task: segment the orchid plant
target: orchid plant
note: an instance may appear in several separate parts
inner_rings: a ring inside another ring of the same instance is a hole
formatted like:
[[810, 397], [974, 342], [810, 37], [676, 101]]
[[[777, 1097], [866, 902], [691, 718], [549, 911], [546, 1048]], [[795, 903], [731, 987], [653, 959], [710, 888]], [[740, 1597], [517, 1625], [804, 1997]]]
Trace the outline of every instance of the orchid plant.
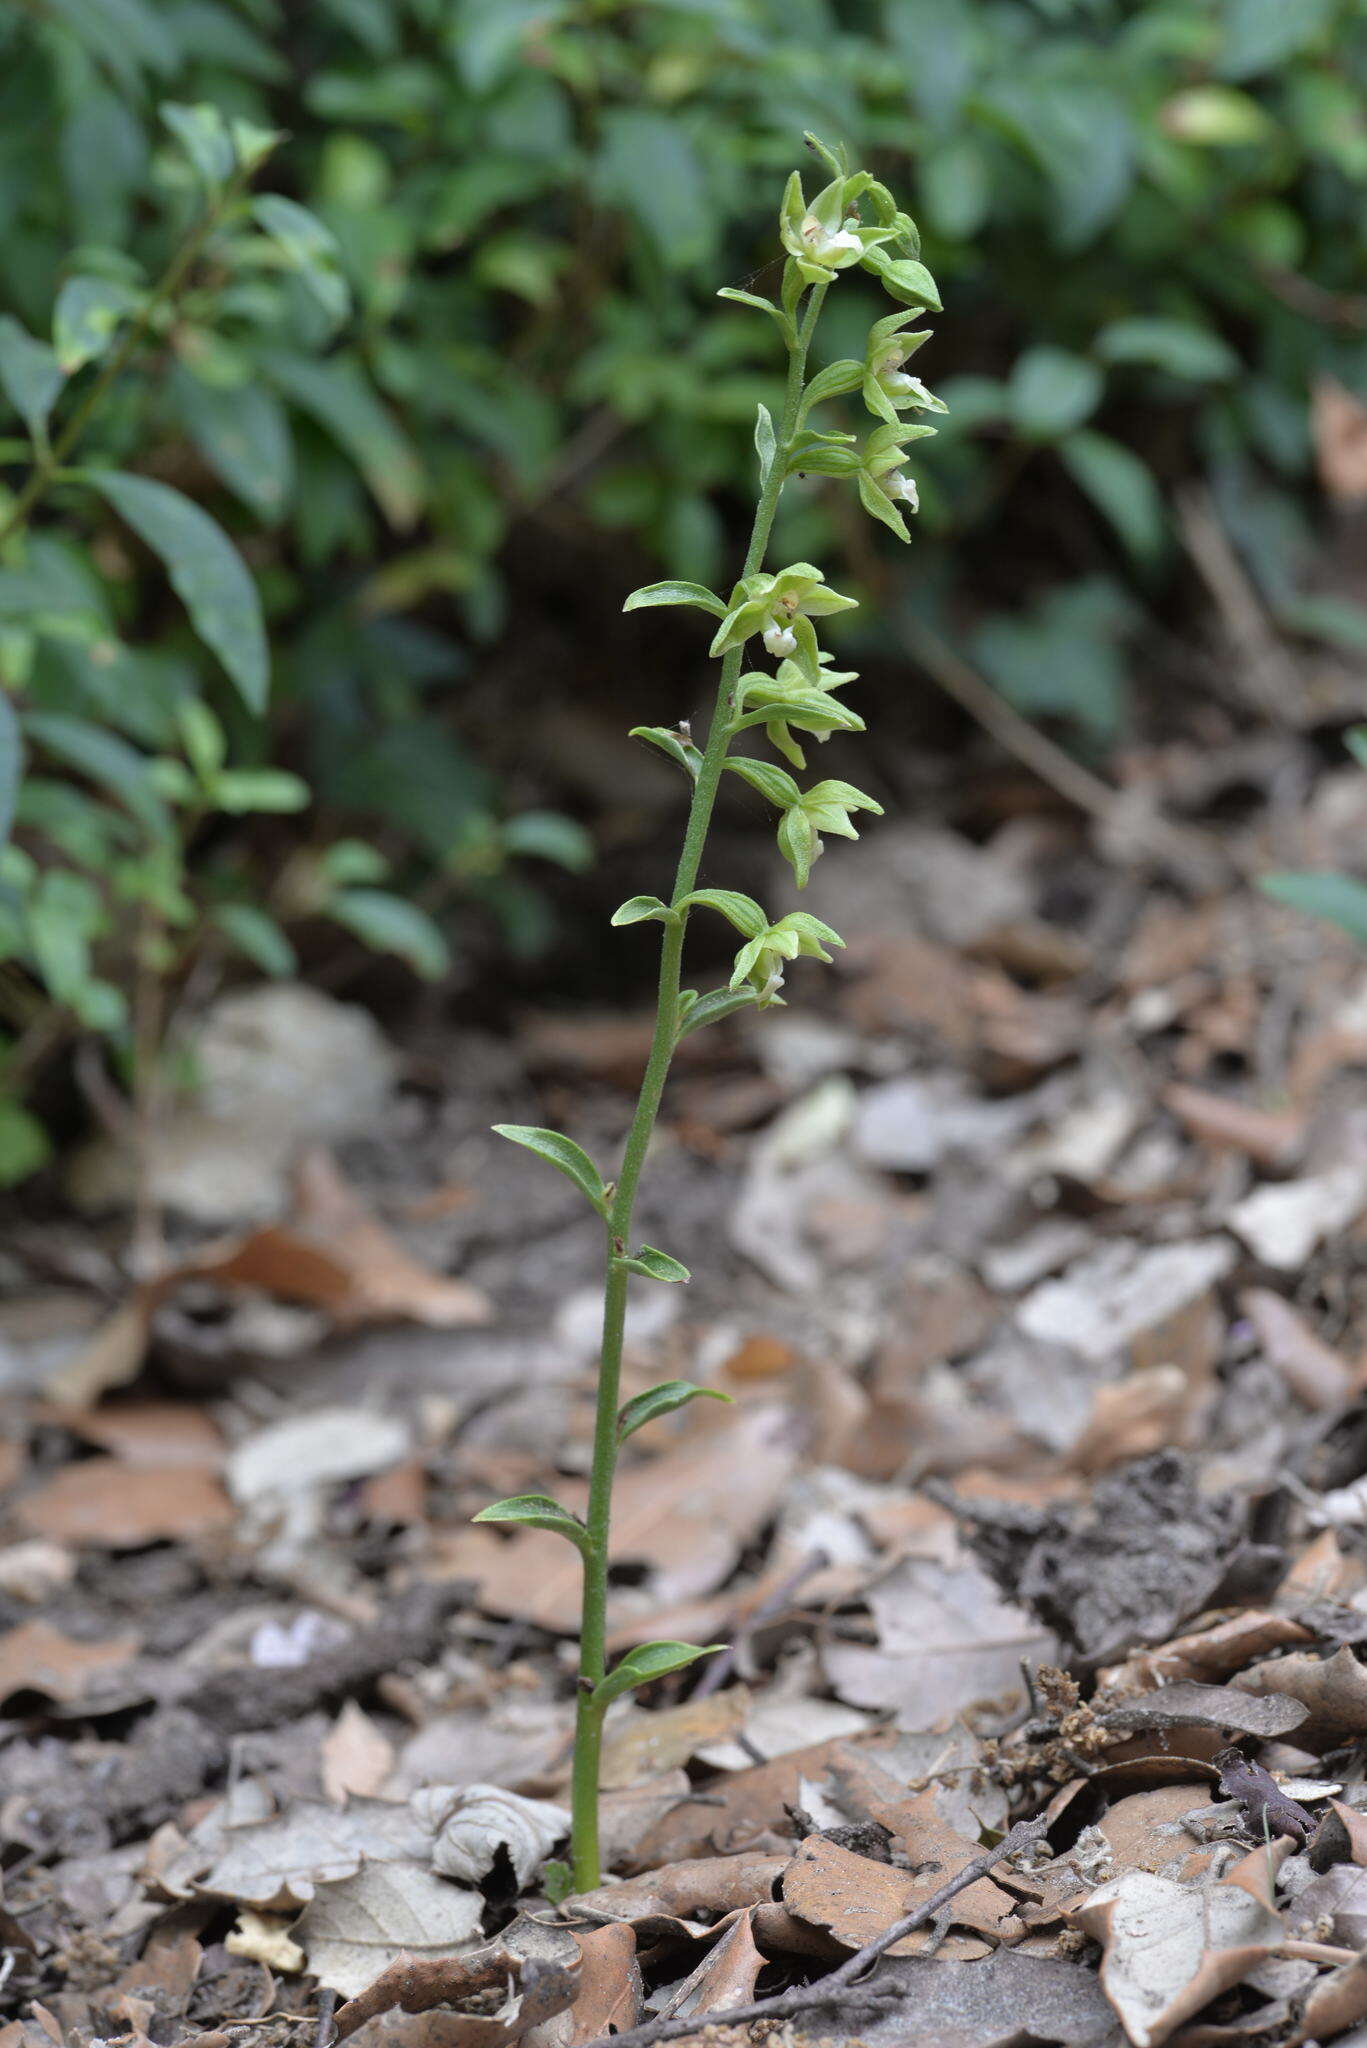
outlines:
[[[778, 225], [786, 257], [778, 301], [728, 287], [719, 295], [772, 318], [789, 355], [785, 402], [777, 424], [762, 404], [757, 416], [758, 501], [743, 571], [728, 601], [699, 584], [667, 580], [632, 592], [624, 607], [697, 606], [718, 620], [710, 652], [720, 663], [717, 700], [704, 748], [687, 729], [637, 727], [633, 735], [665, 752], [692, 781], [692, 801], [671, 897], [639, 895], [622, 904], [611, 920], [616, 927], [655, 922], [662, 927], [658, 1004], [652, 1044], [618, 1177], [606, 1182], [583, 1149], [561, 1133], [534, 1127], [498, 1125], [499, 1134], [535, 1152], [575, 1183], [605, 1224], [606, 1244], [603, 1331], [588, 1508], [583, 1520], [547, 1495], [523, 1496], [491, 1504], [475, 1520], [527, 1526], [559, 1534], [578, 1547], [583, 1565], [577, 1721], [572, 1780], [571, 1870], [563, 1881], [582, 1891], [600, 1883], [598, 1800], [603, 1719], [612, 1702], [719, 1649], [661, 1640], [636, 1647], [607, 1669], [606, 1617], [612, 1488], [620, 1446], [646, 1423], [716, 1391], [676, 1379], [619, 1405], [627, 1290], [633, 1275], [671, 1284], [688, 1280], [687, 1269], [666, 1251], [631, 1242], [636, 1193], [675, 1048], [683, 1037], [740, 1010], [781, 1004], [786, 971], [800, 957], [829, 962], [840, 937], [814, 916], [793, 910], [775, 919], [745, 893], [695, 885], [722, 773], [739, 774], [779, 810], [778, 844], [802, 889], [829, 833], [854, 839], [853, 813], [882, 808], [847, 782], [825, 779], [804, 790], [786, 767], [731, 750], [742, 734], [760, 731], [792, 769], [807, 767], [802, 741], [865, 728], [837, 693], [856, 677], [836, 670], [818, 641], [818, 622], [853, 608], [855, 600], [830, 588], [821, 569], [802, 561], [773, 572], [763, 566], [780, 494], [789, 476], [813, 472], [852, 480], [867, 511], [906, 541], [905, 513], [917, 509], [916, 484], [904, 469], [906, 445], [936, 429], [902, 416], [946, 409], [903, 365], [928, 338], [928, 329], [906, 331], [919, 313], [940, 306], [933, 277], [919, 260], [918, 231], [885, 186], [809, 135], [806, 140], [830, 178], [809, 202], [797, 171], [788, 182]], [[903, 308], [872, 326], [864, 360], [844, 359], [807, 376], [813, 337], [827, 293], [856, 266], [874, 274]], [[705, 993], [680, 987], [688, 918], [697, 910], [719, 914], [742, 939], [728, 984]], [[877, 422], [861, 447], [854, 433], [810, 426], [816, 406], [856, 391]], [[746, 650], [755, 644], [777, 667], [742, 669]]]

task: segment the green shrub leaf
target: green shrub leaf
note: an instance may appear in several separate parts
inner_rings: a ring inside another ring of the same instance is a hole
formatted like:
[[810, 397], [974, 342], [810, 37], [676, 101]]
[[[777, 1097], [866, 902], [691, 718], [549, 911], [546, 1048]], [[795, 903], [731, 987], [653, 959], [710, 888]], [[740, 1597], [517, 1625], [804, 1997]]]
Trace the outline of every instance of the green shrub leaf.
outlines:
[[259, 598], [253, 578], [221, 527], [195, 503], [159, 480], [122, 472], [84, 471], [81, 480], [98, 492], [162, 560], [200, 638], [216, 653], [250, 711], [264, 712], [269, 694], [269, 658]]
[[607, 1196], [601, 1176], [586, 1152], [577, 1143], [560, 1133], [546, 1128], [499, 1124], [492, 1127], [498, 1135], [535, 1153], [574, 1183], [600, 1215], [607, 1216]]
[[1342, 874], [1327, 872], [1288, 872], [1269, 875], [1261, 879], [1260, 888], [1269, 896], [1293, 908], [1329, 922], [1343, 930], [1359, 944], [1367, 946], [1367, 883]]
[[0, 316], [0, 386], [36, 441], [42, 438], [50, 413], [64, 382], [64, 372], [56, 354], [48, 345], [32, 336], [12, 315]]

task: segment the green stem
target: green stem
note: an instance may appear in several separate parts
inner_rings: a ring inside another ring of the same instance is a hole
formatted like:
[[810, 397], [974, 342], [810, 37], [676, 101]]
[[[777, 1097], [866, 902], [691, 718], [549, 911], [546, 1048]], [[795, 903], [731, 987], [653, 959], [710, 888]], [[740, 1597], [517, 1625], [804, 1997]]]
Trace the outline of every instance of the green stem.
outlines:
[[207, 241], [242, 188], [248, 174], [239, 169], [182, 244], [121, 341], [93, 381], [46, 453], [40, 456], [0, 527], [0, 550], [22, 528], [51, 484], [61, 480], [59, 473], [110, 390], [140, 348], [160, 308], [176, 301]]
[[[629, 1250], [635, 1199], [676, 1043], [678, 1003], [687, 911], [682, 909], [664, 928], [653, 1039], [609, 1214], [603, 1329], [584, 1560], [578, 1703], [572, 1783], [571, 1856], [575, 1891], [597, 1888], [601, 1874], [598, 1832], [598, 1790], [603, 1711], [592, 1696], [606, 1671], [606, 1618], [611, 1502], [618, 1445], [617, 1426], [628, 1281], [620, 1256]], [[671, 901], [677, 907], [695, 886], [730, 738], [730, 721], [743, 650], [737, 646], [725, 654], [708, 740], [695, 786]], [[814, 286], [790, 356], [785, 402], [774, 461], [758, 502], [742, 576], [754, 575], [762, 565], [783, 484], [789, 445], [795, 431], [811, 337], [827, 287]]]

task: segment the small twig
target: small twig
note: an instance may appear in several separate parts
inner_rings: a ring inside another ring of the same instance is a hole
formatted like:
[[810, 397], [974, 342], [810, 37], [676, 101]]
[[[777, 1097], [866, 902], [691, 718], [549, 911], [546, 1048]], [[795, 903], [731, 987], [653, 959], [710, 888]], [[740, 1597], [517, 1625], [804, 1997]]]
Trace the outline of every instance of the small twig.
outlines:
[[1226, 676], [1239, 699], [1275, 726], [1284, 729], [1303, 691], [1297, 668], [1280, 637], [1219, 516], [1210, 491], [1196, 484], [1181, 491], [1176, 500], [1178, 520], [1185, 546], [1220, 613], [1237, 659]]
[[743, 2006], [657, 2021], [586, 2044], [586, 2048], [643, 2048], [711, 2028], [787, 2018], [810, 2007], [823, 2005], [834, 1995], [854, 1984], [885, 1952], [908, 1935], [933, 1920], [956, 1895], [990, 1873], [999, 1864], [1039, 1842], [1047, 1832], [1048, 1821], [1044, 1817], [1016, 1824], [999, 1843], [968, 1864], [949, 1882], [822, 1979]]
[[314, 2036], [314, 2048], [330, 2048], [334, 2037], [333, 2016], [337, 1999], [337, 1992], [330, 1987], [325, 1986], [319, 1991], [317, 2018]]
[[719, 1690], [731, 1676], [741, 1649], [762, 1625], [783, 1611], [793, 1596], [812, 1575], [828, 1566], [831, 1561], [828, 1553], [818, 1548], [809, 1553], [792, 1573], [766, 1596], [749, 1617], [736, 1623], [733, 1641], [706, 1666], [691, 1696], [695, 1700], [709, 1696]]

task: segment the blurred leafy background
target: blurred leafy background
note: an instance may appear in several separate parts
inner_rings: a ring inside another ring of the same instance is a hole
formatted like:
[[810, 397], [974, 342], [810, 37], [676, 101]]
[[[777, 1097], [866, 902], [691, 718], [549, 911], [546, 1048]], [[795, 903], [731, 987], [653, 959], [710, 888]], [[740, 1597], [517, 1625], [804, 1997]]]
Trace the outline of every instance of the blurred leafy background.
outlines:
[[[1002, 695], [1096, 753], [1125, 729], [1132, 638], [1178, 601], [1187, 569], [1171, 516], [1181, 486], [1203, 479], [1268, 606], [1288, 630], [1362, 648], [1367, 614], [1308, 589], [1316, 532], [1308, 400], [1320, 378], [1367, 390], [1362, 207], [1367, 178], [1367, 13], [1356, 0], [400, 0], [22, 0], [0, 13], [0, 313], [60, 356], [59, 425], [191, 228], [203, 199], [183, 130], [199, 107], [284, 135], [258, 184], [309, 215], [253, 213], [215, 237], [90, 426], [81, 459], [163, 481], [209, 512], [251, 569], [268, 629], [273, 687], [264, 717], [244, 702], [167, 593], [164, 558], [105, 501], [56, 485], [0, 557], [0, 677], [23, 718], [27, 771], [0, 886], [0, 1031], [10, 1105], [0, 1116], [0, 1179], [30, 1170], [45, 1146], [24, 1094], [73, 1034], [101, 1032], [125, 1067], [134, 1055], [138, 980], [225, 972], [233, 948], [268, 972], [327, 961], [319, 919], [434, 976], [476, 935], [533, 954], [551, 929], [546, 877], [593, 855], [568, 779], [519, 770], [515, 710], [577, 692], [621, 697], [647, 645], [610, 622], [637, 568], [725, 583], [751, 475], [755, 404], [775, 399], [770, 324], [714, 299], [770, 262], [775, 204], [805, 128], [849, 142], [916, 214], [947, 309], [923, 365], [952, 414], [917, 452], [923, 511], [908, 555], [859, 529], [856, 581], [883, 601], [850, 650], [907, 661], [897, 621], [923, 619], [960, 644]], [[851, 501], [817, 478], [785, 500], [777, 552], [819, 560], [852, 544]], [[830, 354], [859, 353], [876, 295], [852, 275], [830, 310]], [[27, 446], [18, 412], [0, 425], [8, 491], [23, 487]]]

